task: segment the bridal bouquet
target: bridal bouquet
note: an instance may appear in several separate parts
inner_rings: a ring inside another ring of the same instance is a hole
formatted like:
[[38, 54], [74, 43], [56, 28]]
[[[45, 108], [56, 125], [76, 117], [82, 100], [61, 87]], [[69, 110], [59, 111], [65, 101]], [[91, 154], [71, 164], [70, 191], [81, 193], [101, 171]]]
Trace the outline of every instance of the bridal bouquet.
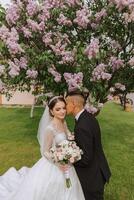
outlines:
[[[62, 165], [75, 163], [77, 161], [81, 159], [82, 151], [76, 144], [74, 141], [71, 141], [65, 140], [61, 142], [61, 143], [56, 146], [56, 148], [51, 148], [50, 151], [51, 158], [54, 162], [59, 163]], [[68, 189], [71, 185], [71, 181], [69, 177], [69, 171], [65, 171], [66, 185]]]

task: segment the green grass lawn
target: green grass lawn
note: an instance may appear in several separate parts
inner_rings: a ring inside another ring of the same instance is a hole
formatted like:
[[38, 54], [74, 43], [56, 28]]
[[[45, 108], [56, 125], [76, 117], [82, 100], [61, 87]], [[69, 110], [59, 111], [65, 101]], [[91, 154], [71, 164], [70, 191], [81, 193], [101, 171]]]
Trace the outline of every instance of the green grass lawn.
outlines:
[[[124, 112], [120, 106], [116, 104], [112, 103], [107, 103], [98, 117], [102, 132], [102, 140], [104, 148], [112, 173], [112, 177], [109, 184], [106, 187], [105, 196], [105, 200], [134, 200], [134, 113], [128, 113]], [[38, 125], [39, 120], [43, 112], [43, 108], [35, 108], [34, 113], [34, 118], [30, 119], [29, 115], [30, 111], [30, 108], [0, 108], [0, 174], [4, 173], [9, 167], [14, 166], [18, 169], [22, 166], [32, 166], [40, 157], [39, 146], [36, 138]], [[73, 121], [71, 118], [67, 118], [68, 123], [70, 128], [73, 129]]]

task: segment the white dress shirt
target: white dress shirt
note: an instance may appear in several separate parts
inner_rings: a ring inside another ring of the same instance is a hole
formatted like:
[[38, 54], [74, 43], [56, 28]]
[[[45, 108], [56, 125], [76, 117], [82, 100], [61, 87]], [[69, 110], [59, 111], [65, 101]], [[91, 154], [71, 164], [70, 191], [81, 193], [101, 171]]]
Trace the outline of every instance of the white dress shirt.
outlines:
[[81, 111], [77, 113], [75, 117], [75, 118], [77, 122], [80, 116], [84, 111], [84, 109], [81, 110]]

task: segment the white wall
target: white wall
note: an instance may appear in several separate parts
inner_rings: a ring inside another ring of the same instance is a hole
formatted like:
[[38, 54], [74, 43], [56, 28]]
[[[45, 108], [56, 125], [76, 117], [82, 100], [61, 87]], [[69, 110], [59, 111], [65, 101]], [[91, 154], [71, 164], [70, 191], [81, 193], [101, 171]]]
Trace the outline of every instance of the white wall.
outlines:
[[22, 93], [18, 91], [16, 92], [15, 93], [12, 98], [8, 101], [4, 95], [2, 95], [2, 104], [7, 105], [15, 105], [13, 104], [20, 105], [30, 105], [32, 104], [34, 100], [34, 96], [29, 92], [22, 92]]

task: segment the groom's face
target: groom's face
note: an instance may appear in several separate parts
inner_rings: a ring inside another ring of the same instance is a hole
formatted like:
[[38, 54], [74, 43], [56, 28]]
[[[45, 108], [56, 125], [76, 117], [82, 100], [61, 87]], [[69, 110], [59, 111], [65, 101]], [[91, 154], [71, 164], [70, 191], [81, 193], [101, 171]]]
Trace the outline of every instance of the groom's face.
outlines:
[[67, 114], [73, 114], [74, 110], [74, 106], [73, 97], [68, 96], [66, 99], [66, 106]]

